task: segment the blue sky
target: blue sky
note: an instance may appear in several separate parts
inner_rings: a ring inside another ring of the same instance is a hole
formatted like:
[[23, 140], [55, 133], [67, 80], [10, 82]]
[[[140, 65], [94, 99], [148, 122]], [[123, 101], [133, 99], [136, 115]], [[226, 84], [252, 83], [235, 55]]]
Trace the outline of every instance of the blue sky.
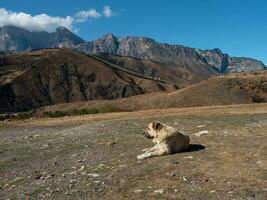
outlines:
[[[47, 25], [47, 29], [52, 28], [59, 23], [67, 24], [81, 37], [87, 40], [94, 40], [109, 32], [111, 32], [118, 36], [145, 36], [150, 37], [160, 42], [164, 42], [174, 44], [179, 44], [202, 49], [219, 48], [233, 56], [240, 56], [257, 58], [267, 64], [267, 1], [263, 0], [158, 0], [63, 0], [28, 0], [24, 1], [20, 0], [0, 0], [0, 7], [14, 14], [21, 12], [34, 16], [44, 13], [48, 16], [55, 17], [60, 17], [56, 23], [51, 19], [54, 26]], [[104, 13], [104, 7], [108, 8], [108, 12]], [[80, 16], [76, 14], [80, 12]]]

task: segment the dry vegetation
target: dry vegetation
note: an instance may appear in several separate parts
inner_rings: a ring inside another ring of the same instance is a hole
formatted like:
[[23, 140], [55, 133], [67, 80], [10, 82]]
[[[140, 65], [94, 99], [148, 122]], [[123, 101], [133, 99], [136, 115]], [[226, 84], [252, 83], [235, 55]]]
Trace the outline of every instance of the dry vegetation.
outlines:
[[91, 109], [95, 108], [97, 109], [109, 107], [123, 111], [130, 111], [154, 109], [186, 107], [204, 106], [225, 105], [238, 104], [261, 103], [267, 102], [267, 71], [261, 71], [263, 72], [237, 74], [221, 76], [213, 78], [207, 80], [180, 90], [168, 93], [155, 93], [135, 96], [123, 99], [118, 99], [110, 101], [97, 101], [77, 102], [70, 104], [60, 104], [41, 108], [36, 111], [40, 117], [45, 112], [66, 111], [70, 111], [76, 108], [85, 109]]
[[[155, 110], [124, 113], [112, 113], [51, 119], [41, 119], [21, 121], [0, 122], [0, 199], [157, 199], [256, 199], [263, 200], [267, 198], [266, 177], [267, 164], [266, 159], [266, 152], [267, 104], [253, 104], [249, 105], [205, 107]], [[140, 161], [135, 158], [142, 149], [151, 146], [151, 142], [141, 135], [143, 129], [151, 120], [159, 120], [180, 129], [190, 135], [193, 144], [187, 152]], [[201, 131], [206, 131], [205, 135], [195, 136]]]

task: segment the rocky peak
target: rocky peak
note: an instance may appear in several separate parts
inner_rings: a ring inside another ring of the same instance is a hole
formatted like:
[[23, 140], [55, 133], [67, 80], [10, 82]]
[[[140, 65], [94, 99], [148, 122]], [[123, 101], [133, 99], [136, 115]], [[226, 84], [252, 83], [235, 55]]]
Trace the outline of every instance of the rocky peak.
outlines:
[[13, 26], [4, 26], [0, 28], [0, 51], [10, 51], [14, 52], [21, 51], [27, 51], [37, 49], [48, 48], [63, 47], [67, 47], [71, 48], [85, 41], [83, 40], [71, 32], [71, 31], [64, 27], [58, 27], [55, 32], [49, 33], [45, 31], [29, 31], [22, 28], [17, 27]]
[[60, 27], [57, 27], [55, 32], [70, 32], [67, 28], [63, 26], [58, 26]]
[[99, 39], [102, 40], [116, 40], [116, 38], [112, 33], [108, 33], [104, 35]]

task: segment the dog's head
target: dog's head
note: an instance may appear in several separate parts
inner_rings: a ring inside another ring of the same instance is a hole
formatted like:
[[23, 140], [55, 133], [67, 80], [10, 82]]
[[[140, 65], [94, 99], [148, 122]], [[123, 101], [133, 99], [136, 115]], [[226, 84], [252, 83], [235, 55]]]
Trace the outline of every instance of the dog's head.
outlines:
[[157, 122], [151, 122], [148, 126], [148, 128], [144, 131], [143, 135], [147, 138], [152, 139], [156, 137], [158, 132], [159, 131], [163, 128], [163, 124], [159, 122], [155, 121]]

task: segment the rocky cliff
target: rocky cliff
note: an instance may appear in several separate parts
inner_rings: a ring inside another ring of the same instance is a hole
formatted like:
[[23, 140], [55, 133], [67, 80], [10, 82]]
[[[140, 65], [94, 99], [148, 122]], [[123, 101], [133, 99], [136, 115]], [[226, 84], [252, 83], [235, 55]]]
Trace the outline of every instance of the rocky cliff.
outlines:
[[63, 27], [58, 27], [55, 32], [49, 33], [44, 31], [40, 32], [31, 32], [24, 29], [13, 26], [4, 26], [0, 28], [0, 51], [7, 52], [29, 51], [31, 50], [47, 48], [66, 47], [71, 48], [85, 41], [80, 38], [67, 29]]
[[245, 72], [256, 71], [266, 69], [265, 65], [261, 62], [257, 60], [249, 58], [243, 58], [231, 57], [227, 54], [221, 52], [220, 49], [204, 50], [195, 49], [188, 47], [180, 45], [173, 45], [161, 43], [156, 42], [152, 39], [144, 37], [130, 37], [120, 38], [116, 37], [112, 34], [108, 34], [95, 41], [85, 42], [78, 45], [76, 49], [81, 52], [88, 54], [95, 54], [101, 52], [114, 54], [122, 56], [129, 56], [135, 58], [142, 59], [146, 59], [166, 64], [174, 64], [185, 67], [192, 66], [198, 67], [201, 66], [206, 65], [207, 68], [216, 68], [219, 72], [224, 73], [228, 73]]

